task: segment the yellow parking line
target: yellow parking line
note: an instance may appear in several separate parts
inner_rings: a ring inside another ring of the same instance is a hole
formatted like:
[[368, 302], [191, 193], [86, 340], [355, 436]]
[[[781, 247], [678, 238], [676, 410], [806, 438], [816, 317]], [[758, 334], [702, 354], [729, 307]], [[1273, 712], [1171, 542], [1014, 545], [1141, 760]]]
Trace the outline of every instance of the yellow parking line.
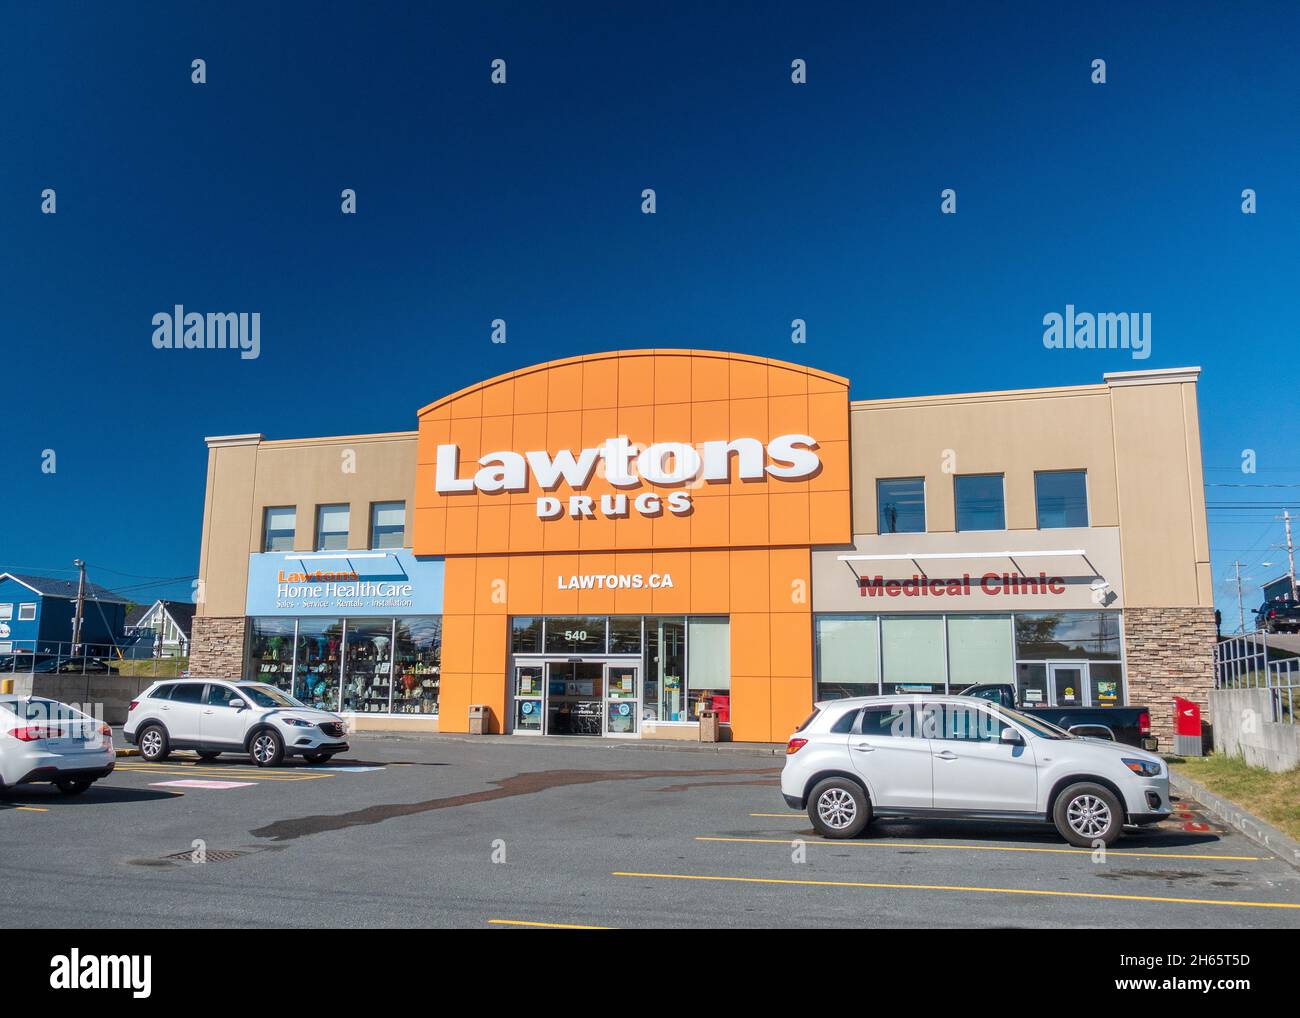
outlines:
[[14, 809], [21, 811], [27, 811], [43, 813], [50, 811], [46, 808], [44, 808], [25, 806], [15, 806]]
[[755, 817], [772, 818], [776, 817], [785, 818], [806, 819], [808, 814], [800, 812], [798, 813], [750, 813], [749, 817]]
[[824, 881], [711, 875], [693, 875], [658, 873], [613, 872], [612, 876], [619, 877], [777, 885], [963, 892], [1147, 902], [1289, 909], [1300, 909], [1300, 903], [1281, 903], [1114, 894], [1107, 893], [951, 885], [934, 885], [839, 881]]
[[552, 923], [531, 921], [496, 919], [489, 919], [488, 923], [494, 925], [519, 926], [525, 927], [594, 930], [609, 930], [609, 927], [572, 924]]
[[[1079, 848], [1025, 847], [1017, 846], [988, 846], [961, 844], [938, 844], [886, 841], [824, 840], [816, 837], [805, 843], [819, 845], [943, 850], [947, 849], [1000, 852], [1094, 855], [1095, 850]], [[1106, 856], [1221, 861], [1261, 861], [1262, 857], [1230, 855], [1215, 855], [1107, 850]], [[696, 841], [790, 845], [790, 839], [776, 839], [699, 836]]]

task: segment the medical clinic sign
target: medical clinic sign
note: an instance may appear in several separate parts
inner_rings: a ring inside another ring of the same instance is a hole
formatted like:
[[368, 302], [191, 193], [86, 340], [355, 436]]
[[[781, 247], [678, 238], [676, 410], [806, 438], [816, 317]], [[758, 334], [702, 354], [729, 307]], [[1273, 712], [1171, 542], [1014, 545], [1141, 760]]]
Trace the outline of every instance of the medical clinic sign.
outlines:
[[915, 575], [908, 579], [887, 579], [880, 575], [858, 577], [858, 587], [860, 595], [867, 598], [900, 597], [936, 597], [959, 598], [986, 595], [995, 597], [1036, 595], [1063, 596], [1068, 592], [1065, 578], [1040, 572], [1035, 578], [1013, 573], [989, 573], [977, 577], [965, 572], [960, 578], [941, 579]]

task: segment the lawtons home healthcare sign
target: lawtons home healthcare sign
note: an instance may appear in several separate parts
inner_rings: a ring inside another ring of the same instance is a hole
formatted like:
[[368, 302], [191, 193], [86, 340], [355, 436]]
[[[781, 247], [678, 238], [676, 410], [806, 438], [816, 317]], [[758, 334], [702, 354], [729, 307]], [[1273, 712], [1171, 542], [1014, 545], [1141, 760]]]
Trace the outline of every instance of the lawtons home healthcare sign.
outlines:
[[[796, 546], [843, 542], [849, 538], [848, 380], [811, 369], [757, 357], [707, 351], [627, 351], [558, 361], [490, 379], [421, 410], [413, 543], [417, 555]], [[662, 577], [601, 576], [597, 586], [666, 586]], [[585, 581], [568, 576], [566, 589], [585, 589]]]
[[248, 616], [377, 616], [441, 614], [443, 598], [443, 563], [439, 560], [418, 560], [406, 549], [386, 552], [296, 553], [262, 553], [250, 555], [246, 608]]

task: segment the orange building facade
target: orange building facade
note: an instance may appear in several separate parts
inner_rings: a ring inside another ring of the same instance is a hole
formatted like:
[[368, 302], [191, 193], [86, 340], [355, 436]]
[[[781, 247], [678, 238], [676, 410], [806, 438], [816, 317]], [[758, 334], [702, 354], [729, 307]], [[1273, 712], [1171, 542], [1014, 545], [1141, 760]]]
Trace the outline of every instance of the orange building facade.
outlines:
[[[420, 411], [412, 543], [416, 557], [441, 556], [445, 563], [439, 730], [467, 731], [471, 705], [486, 705], [488, 732], [570, 729], [583, 720], [562, 716], [567, 692], [572, 714], [604, 699], [603, 734], [671, 736], [712, 708], [738, 741], [782, 741], [811, 710], [813, 662], [811, 603], [813, 547], [851, 543], [848, 380], [809, 368], [746, 355], [646, 349], [560, 360], [499, 376], [438, 400]], [[630, 633], [640, 622], [645, 642], [663, 638], [663, 618], [683, 629], [690, 666], [657, 673], [642, 648], [619, 656], [614, 630]], [[583, 626], [601, 618], [611, 628], [601, 648], [590, 633], [572, 641], [551, 633], [557, 625]]]

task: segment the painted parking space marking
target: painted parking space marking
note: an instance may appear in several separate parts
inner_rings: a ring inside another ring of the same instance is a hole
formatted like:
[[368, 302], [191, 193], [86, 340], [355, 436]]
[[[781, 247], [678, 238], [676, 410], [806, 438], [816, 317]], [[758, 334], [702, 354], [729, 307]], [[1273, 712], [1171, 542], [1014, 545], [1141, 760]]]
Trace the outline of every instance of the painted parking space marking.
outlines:
[[[805, 844], [833, 847], [891, 848], [910, 849], [983, 851], [996, 852], [1060, 854], [1092, 856], [1095, 850], [1080, 848], [1013, 846], [993, 846], [962, 844], [939, 844], [890, 841], [829, 840], [813, 837], [804, 840]], [[1162, 852], [1148, 852], [1107, 849], [1106, 857], [1173, 859], [1207, 861], [1263, 861], [1264, 857], [1241, 855], [1220, 855]], [[705, 842], [768, 844], [790, 846], [791, 839], [779, 839], [709, 836], [698, 836], [694, 840]]]
[[20, 805], [16, 805], [2, 804], [0, 809], [11, 811], [22, 811], [42, 813], [49, 812], [48, 808]]
[[1226, 900], [1116, 894], [1111, 893], [952, 885], [934, 885], [870, 882], [768, 878], [737, 876], [631, 872], [615, 871], [611, 875], [615, 877], [732, 883], [754, 885], [807, 886], [847, 888], [930, 891], [985, 894], [995, 894], [1172, 904], [1184, 904], [1252, 908], [1268, 908], [1300, 910], [1300, 903]]
[[609, 930], [613, 928], [608, 927], [589, 925], [542, 922], [536, 921], [512, 920], [502, 919], [487, 919], [488, 925], [539, 928], [588, 930]]
[[330, 766], [318, 765], [311, 768], [312, 771], [328, 771], [338, 773], [362, 773], [387, 770], [386, 766], [359, 766], [337, 765]]
[[[271, 782], [304, 781], [331, 778], [333, 774], [271, 774], [255, 769], [239, 770], [227, 768], [209, 772], [237, 778], [256, 778], [258, 782]], [[113, 772], [152, 774], [162, 776], [188, 777], [196, 773], [194, 768], [183, 769], [154, 765], [132, 766], [119, 766]]]
[[251, 782], [237, 782], [194, 779], [177, 780], [151, 783], [151, 787], [178, 787], [202, 789], [223, 790], [242, 787], [252, 787], [257, 783]]

